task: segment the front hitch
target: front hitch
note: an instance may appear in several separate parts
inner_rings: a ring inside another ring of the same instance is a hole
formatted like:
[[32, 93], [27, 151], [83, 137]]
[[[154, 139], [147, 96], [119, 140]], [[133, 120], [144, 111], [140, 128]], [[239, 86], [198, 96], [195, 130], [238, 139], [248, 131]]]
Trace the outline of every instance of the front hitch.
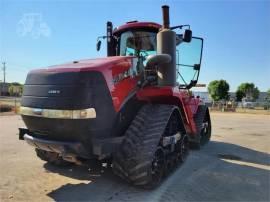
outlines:
[[26, 128], [19, 128], [19, 140], [24, 140], [24, 136], [25, 134], [29, 134], [29, 130]]

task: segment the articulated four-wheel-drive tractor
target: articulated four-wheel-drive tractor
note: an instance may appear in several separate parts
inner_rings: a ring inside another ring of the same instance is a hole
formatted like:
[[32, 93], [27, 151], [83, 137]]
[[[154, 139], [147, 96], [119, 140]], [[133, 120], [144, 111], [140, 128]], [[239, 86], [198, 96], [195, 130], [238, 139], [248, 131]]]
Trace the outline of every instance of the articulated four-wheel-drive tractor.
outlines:
[[[203, 38], [193, 37], [189, 25], [182, 25], [170, 27], [169, 18], [169, 6], [163, 6], [163, 26], [157, 23], [132, 21], [114, 29], [111, 22], [107, 22], [107, 35], [98, 38], [97, 49], [100, 49], [102, 38], [107, 40], [107, 58], [80, 60], [47, 68], [34, 70], [29, 73], [25, 83], [20, 112], [26, 128], [19, 128], [19, 139], [24, 140], [34, 147], [38, 157], [50, 163], [59, 165], [72, 162], [79, 164], [93, 160], [97, 162], [106, 162], [111, 166], [114, 173], [134, 185], [139, 185], [145, 187], [156, 187], [162, 180], [173, 168], [185, 161], [190, 147], [199, 148], [210, 140], [211, 132], [211, 123], [208, 109], [200, 98], [192, 96], [190, 89], [197, 84], [201, 63]], [[176, 33], [176, 29], [180, 31], [185, 27], [187, 28], [181, 33]]]

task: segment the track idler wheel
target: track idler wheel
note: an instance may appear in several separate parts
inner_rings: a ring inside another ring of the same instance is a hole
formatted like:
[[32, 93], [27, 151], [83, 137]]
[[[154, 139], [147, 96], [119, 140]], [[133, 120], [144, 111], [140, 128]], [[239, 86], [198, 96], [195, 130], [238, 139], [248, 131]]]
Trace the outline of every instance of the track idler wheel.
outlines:
[[185, 135], [179, 140], [181, 141], [178, 141], [176, 145], [176, 149], [175, 152], [177, 157], [177, 161], [180, 163], [183, 163], [186, 159], [189, 153], [189, 143], [187, 135]]
[[190, 140], [190, 144], [191, 148], [196, 149], [200, 149], [201, 147], [209, 142], [211, 138], [211, 120], [208, 108], [206, 106], [202, 105], [201, 104], [198, 108], [197, 112], [195, 115], [194, 119], [198, 133], [197, 133], [195, 138]]
[[152, 179], [151, 184], [148, 185], [149, 189], [150, 188], [154, 187], [159, 184], [163, 177], [165, 173], [166, 166], [165, 153], [162, 147], [157, 147], [157, 149], [155, 153], [154, 158], [152, 162], [151, 171], [151, 175]]
[[179, 158], [180, 162], [184, 162], [186, 159], [189, 153], [189, 141], [187, 135], [184, 135], [182, 139], [181, 137], [180, 144], [180, 153]]
[[203, 121], [202, 126], [201, 134], [200, 134], [201, 136], [200, 143], [202, 146], [208, 143], [211, 137], [211, 122], [209, 114], [206, 114]]

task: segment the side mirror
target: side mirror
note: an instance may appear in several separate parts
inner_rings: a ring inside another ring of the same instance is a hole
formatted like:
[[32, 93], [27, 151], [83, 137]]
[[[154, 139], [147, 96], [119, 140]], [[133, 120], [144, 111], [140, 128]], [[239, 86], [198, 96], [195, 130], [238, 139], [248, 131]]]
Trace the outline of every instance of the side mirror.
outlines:
[[200, 64], [194, 64], [193, 68], [194, 66], [194, 70], [195, 70], [199, 71], [200, 69]]
[[99, 39], [96, 45], [97, 52], [98, 50], [99, 52], [101, 45], [101, 41]]
[[189, 42], [187, 43], [191, 42], [192, 38], [192, 31], [188, 29], [186, 29], [183, 35], [183, 41], [185, 42]]

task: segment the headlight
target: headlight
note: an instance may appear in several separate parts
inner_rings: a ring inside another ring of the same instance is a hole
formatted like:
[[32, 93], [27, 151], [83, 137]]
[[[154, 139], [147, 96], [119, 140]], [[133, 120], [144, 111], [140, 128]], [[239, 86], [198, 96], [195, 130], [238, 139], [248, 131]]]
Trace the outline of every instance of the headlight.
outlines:
[[21, 115], [32, 116], [48, 118], [65, 119], [87, 119], [96, 118], [96, 112], [94, 108], [83, 109], [79, 110], [61, 110], [51, 109], [47, 109], [33, 108], [20, 106], [20, 113]]

